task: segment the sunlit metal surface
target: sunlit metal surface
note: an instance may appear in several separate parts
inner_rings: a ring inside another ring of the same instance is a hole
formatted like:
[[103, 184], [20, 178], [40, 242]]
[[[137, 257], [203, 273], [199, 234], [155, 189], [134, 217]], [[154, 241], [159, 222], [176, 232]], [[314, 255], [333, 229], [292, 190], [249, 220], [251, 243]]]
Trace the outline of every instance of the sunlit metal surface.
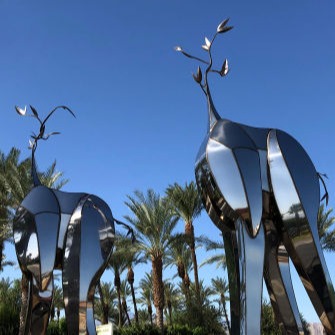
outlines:
[[266, 248], [264, 270], [264, 277], [277, 322], [280, 327], [283, 334], [296, 334], [303, 335], [304, 333], [293, 289], [290, 272], [289, 263], [289, 256], [283, 244], [281, 244], [281, 237], [273, 221], [266, 219], [264, 223], [266, 232]]
[[[319, 202], [319, 185], [316, 171], [308, 156], [296, 141], [286, 134], [281, 132], [277, 138], [277, 131], [271, 131], [269, 135], [269, 163], [273, 189], [278, 207], [284, 226], [284, 243], [308, 293], [316, 311], [327, 332], [334, 334], [335, 317], [334, 313], [335, 299], [335, 294], [321, 248], [317, 228], [317, 217]], [[295, 169], [301, 167], [300, 176]], [[304, 182], [303, 177], [308, 179], [308, 183]], [[304, 191], [312, 194], [304, 194]], [[295, 157], [292, 151], [296, 152]]]
[[200, 66], [193, 77], [206, 96], [208, 107], [208, 131], [197, 155], [195, 166], [196, 179], [205, 209], [215, 225], [220, 229], [224, 240], [229, 280], [231, 321], [231, 334], [260, 335], [260, 312], [262, 289], [262, 276], [264, 276], [276, 317], [283, 334], [304, 334], [294, 294], [289, 267], [289, 258], [296, 268], [319, 317], [328, 334], [335, 334], [335, 296], [319, 241], [317, 226], [317, 216], [320, 200], [318, 175], [310, 159], [298, 142], [286, 133], [268, 128], [257, 128], [221, 119], [213, 104], [208, 79], [208, 73], [214, 73], [224, 76], [228, 73], [228, 63], [226, 59], [221, 69], [213, 69], [213, 62], [211, 50], [212, 44], [217, 36], [232, 29], [225, 20], [220, 24], [211, 40], [207, 39], [204, 48], [208, 53], [208, 60], [193, 56], [177, 46], [176, 50], [205, 66], [203, 71]]
[[[241, 228], [235, 228], [245, 226], [249, 234], [265, 253], [264, 276], [278, 322], [284, 334], [303, 334], [302, 326], [293, 290], [289, 268], [289, 256], [297, 269], [322, 323], [329, 334], [334, 334], [334, 316], [335, 296], [319, 242], [316, 222], [319, 203], [319, 186], [318, 177], [314, 167], [307, 155], [299, 144], [285, 133], [280, 132], [280, 144], [276, 136], [276, 131], [269, 129], [260, 129], [260, 135], [255, 139], [251, 136], [257, 133], [257, 128], [248, 127], [243, 140], [246, 145], [245, 135], [247, 132], [251, 142], [261, 144], [256, 150], [249, 148], [229, 148], [222, 143], [228, 143], [227, 138], [220, 140], [217, 135], [228, 136], [222, 132], [216, 131], [214, 141], [210, 132], [206, 137], [207, 145], [203, 143], [196, 159], [196, 179], [207, 212], [217, 227], [222, 231], [229, 229], [233, 232], [223, 234], [227, 256], [230, 288], [232, 334], [257, 334], [255, 326], [260, 324], [260, 314], [253, 314], [251, 318], [245, 303], [248, 296], [248, 286], [244, 282], [247, 267], [258, 278], [255, 274], [263, 273], [256, 265], [263, 264], [263, 256], [258, 257], [256, 263], [249, 253], [241, 250], [245, 245]], [[266, 237], [266, 245], [260, 240], [259, 225], [264, 229]], [[253, 311], [258, 310], [259, 304], [254, 297]], [[257, 289], [257, 294], [261, 298], [261, 289]], [[239, 143], [235, 137], [230, 143]], [[219, 121], [211, 128], [216, 130]], [[225, 129], [230, 121], [225, 120]], [[252, 221], [253, 231], [248, 225]], [[259, 143], [262, 138], [266, 143]], [[228, 262], [228, 254], [232, 258]]]
[[[30, 306], [31, 313], [27, 319], [27, 332], [34, 334], [44, 334], [48, 323], [53, 291], [53, 269], [58, 268], [63, 269], [63, 283], [66, 317], [69, 334], [95, 334], [95, 323], [93, 313], [93, 303], [95, 287], [104, 270], [112, 250], [114, 238], [114, 219], [108, 205], [96, 196], [79, 193], [69, 193], [51, 190], [43, 186], [36, 186], [25, 198], [17, 212], [13, 227], [16, 249], [21, 268], [28, 276], [32, 275]], [[62, 251], [62, 257], [56, 258], [56, 250]]]

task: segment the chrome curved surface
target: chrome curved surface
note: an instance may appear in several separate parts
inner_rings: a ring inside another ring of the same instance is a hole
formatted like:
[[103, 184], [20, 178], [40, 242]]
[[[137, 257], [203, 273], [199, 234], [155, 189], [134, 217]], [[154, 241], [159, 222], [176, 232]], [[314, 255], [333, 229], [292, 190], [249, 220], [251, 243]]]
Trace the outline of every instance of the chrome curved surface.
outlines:
[[[268, 141], [269, 147], [269, 166], [273, 189], [278, 209], [280, 213], [284, 228], [284, 243], [318, 315], [324, 327], [329, 334], [335, 334], [335, 294], [321, 248], [317, 230], [317, 215], [319, 203], [318, 199], [319, 195], [319, 186], [315, 169], [306, 153], [301, 149], [299, 144], [286, 134], [282, 133], [278, 138], [276, 131], [270, 132]], [[301, 175], [309, 177], [309, 183], [303, 187], [299, 185], [303, 184], [303, 178], [298, 175], [294, 163], [300, 165], [302, 170], [300, 170]], [[291, 152], [286, 159], [286, 151], [292, 151], [296, 152], [296, 158], [300, 163], [295, 163]], [[308, 191], [313, 194], [301, 196], [302, 191]], [[303, 190], [298, 189], [299, 186]], [[316, 198], [314, 194], [318, 195]]]
[[266, 248], [264, 270], [264, 278], [270, 298], [271, 304], [274, 311], [276, 320], [283, 334], [295, 335], [294, 334], [304, 335], [304, 332], [298, 309], [292, 284], [289, 263], [289, 257], [287, 251], [282, 243], [280, 233], [277, 229], [275, 223], [271, 220], [267, 220], [264, 222], [265, 226], [265, 232]]

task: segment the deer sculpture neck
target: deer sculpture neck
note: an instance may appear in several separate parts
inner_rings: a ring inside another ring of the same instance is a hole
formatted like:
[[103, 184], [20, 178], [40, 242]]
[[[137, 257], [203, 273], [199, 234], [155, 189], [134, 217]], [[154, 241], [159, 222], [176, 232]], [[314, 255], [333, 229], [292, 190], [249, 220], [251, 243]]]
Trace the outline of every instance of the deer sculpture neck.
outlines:
[[33, 186], [36, 187], [42, 185], [41, 181], [40, 180], [38, 175], [36, 161], [35, 157], [35, 153], [37, 146], [36, 144], [35, 148], [32, 148], [31, 163], [31, 175], [33, 182]]
[[210, 132], [218, 120], [222, 119], [215, 108], [212, 98], [209, 86], [208, 77], [209, 72], [213, 72], [218, 74], [222, 77], [226, 76], [229, 70], [228, 67], [228, 63], [227, 59], [225, 59], [220, 70], [216, 70], [212, 68], [213, 62], [211, 49], [214, 41], [218, 34], [222, 34], [229, 31], [234, 27], [230, 26], [227, 26], [229, 19], [226, 19], [218, 26], [217, 31], [214, 35], [211, 41], [206, 37], [205, 40], [205, 44], [201, 46], [204, 50], [208, 52], [209, 61], [204, 60], [201, 58], [191, 55], [183, 50], [180, 46], [175, 47], [175, 50], [182, 53], [186, 57], [196, 60], [202, 63], [207, 65], [204, 75], [204, 81], [200, 65], [197, 70], [197, 73], [193, 75], [194, 80], [199, 84], [206, 97], [207, 101], [208, 109], [208, 132]]

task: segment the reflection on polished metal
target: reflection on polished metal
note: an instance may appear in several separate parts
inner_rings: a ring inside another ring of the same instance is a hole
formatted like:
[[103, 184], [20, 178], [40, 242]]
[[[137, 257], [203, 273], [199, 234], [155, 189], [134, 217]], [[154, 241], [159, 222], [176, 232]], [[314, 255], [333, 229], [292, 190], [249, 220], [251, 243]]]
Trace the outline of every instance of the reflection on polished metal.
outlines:
[[335, 334], [335, 295], [321, 248], [317, 228], [317, 215], [320, 201], [319, 176], [306, 152], [296, 140], [282, 131], [264, 128], [256, 128], [236, 123], [220, 117], [213, 104], [208, 81], [208, 73], [213, 72], [223, 77], [229, 72], [228, 61], [224, 61], [221, 70], [212, 69], [212, 46], [216, 36], [232, 29], [226, 19], [218, 26], [217, 31], [211, 40], [206, 38], [203, 47], [209, 55], [209, 61], [190, 55], [179, 46], [175, 49], [188, 57], [207, 65], [204, 73], [199, 66], [197, 72], [193, 76], [206, 96], [208, 104], [208, 132], [197, 155], [195, 167], [196, 180], [207, 212], [214, 223], [222, 232], [225, 247], [229, 279], [231, 314], [231, 334], [244, 334], [255, 335], [260, 334], [262, 279], [264, 277], [276, 318], [283, 334], [304, 334], [291, 280], [289, 262], [290, 258], [301, 279], [327, 334]]
[[[21, 269], [29, 281], [29, 295], [28, 310], [25, 322], [25, 334], [46, 334], [53, 296], [53, 269], [63, 269], [63, 285], [66, 320], [69, 334], [96, 334], [93, 307], [95, 287], [103, 272], [112, 253], [114, 238], [114, 219], [112, 213], [107, 204], [96, 196], [84, 193], [69, 193], [51, 189], [42, 185], [37, 172], [35, 158], [35, 152], [39, 140], [47, 138], [57, 133], [44, 134], [46, 121], [59, 107], [55, 108], [42, 122], [35, 108], [31, 107], [32, 115], [40, 122], [40, 131], [38, 135], [33, 135], [30, 144], [32, 151], [32, 174], [34, 186], [22, 202], [17, 211], [13, 226], [15, 246], [18, 259]], [[17, 107], [16, 111], [23, 116], [27, 112]], [[66, 106], [59, 106], [73, 113]]]

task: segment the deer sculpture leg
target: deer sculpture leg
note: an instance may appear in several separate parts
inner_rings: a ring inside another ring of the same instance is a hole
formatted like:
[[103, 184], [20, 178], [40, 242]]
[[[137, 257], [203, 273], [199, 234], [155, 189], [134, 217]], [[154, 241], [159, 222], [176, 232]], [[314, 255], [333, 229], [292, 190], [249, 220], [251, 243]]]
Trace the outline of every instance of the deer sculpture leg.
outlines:
[[264, 270], [264, 278], [276, 319], [277, 323], [281, 330], [282, 334], [296, 335], [295, 334], [303, 335], [304, 333], [292, 284], [289, 263], [289, 257], [285, 247], [282, 242], [280, 233], [277, 229], [275, 223], [271, 220], [265, 220], [266, 242], [266, 248]]
[[111, 212], [107, 205], [100, 199], [94, 196], [86, 196], [80, 201], [71, 218], [68, 229], [64, 253], [63, 270], [63, 283], [66, 317], [68, 330], [69, 334], [96, 334], [93, 307], [95, 288], [106, 266], [110, 256], [113, 244], [114, 234], [114, 220]]
[[271, 130], [268, 137], [268, 155], [270, 175], [274, 194], [283, 225], [283, 238], [284, 244], [293, 262], [327, 334], [335, 334], [335, 294], [320, 245], [317, 227], [317, 216], [319, 204], [319, 182], [317, 173], [310, 159], [298, 142], [282, 131]]
[[59, 206], [56, 198], [52, 191], [42, 185], [33, 189], [23, 201], [17, 211], [13, 226], [14, 238], [18, 259], [22, 270], [26, 275], [29, 280], [28, 312], [26, 318], [25, 333], [42, 334], [46, 332], [51, 309], [53, 294], [53, 272], [56, 255], [58, 227], [59, 225]]

